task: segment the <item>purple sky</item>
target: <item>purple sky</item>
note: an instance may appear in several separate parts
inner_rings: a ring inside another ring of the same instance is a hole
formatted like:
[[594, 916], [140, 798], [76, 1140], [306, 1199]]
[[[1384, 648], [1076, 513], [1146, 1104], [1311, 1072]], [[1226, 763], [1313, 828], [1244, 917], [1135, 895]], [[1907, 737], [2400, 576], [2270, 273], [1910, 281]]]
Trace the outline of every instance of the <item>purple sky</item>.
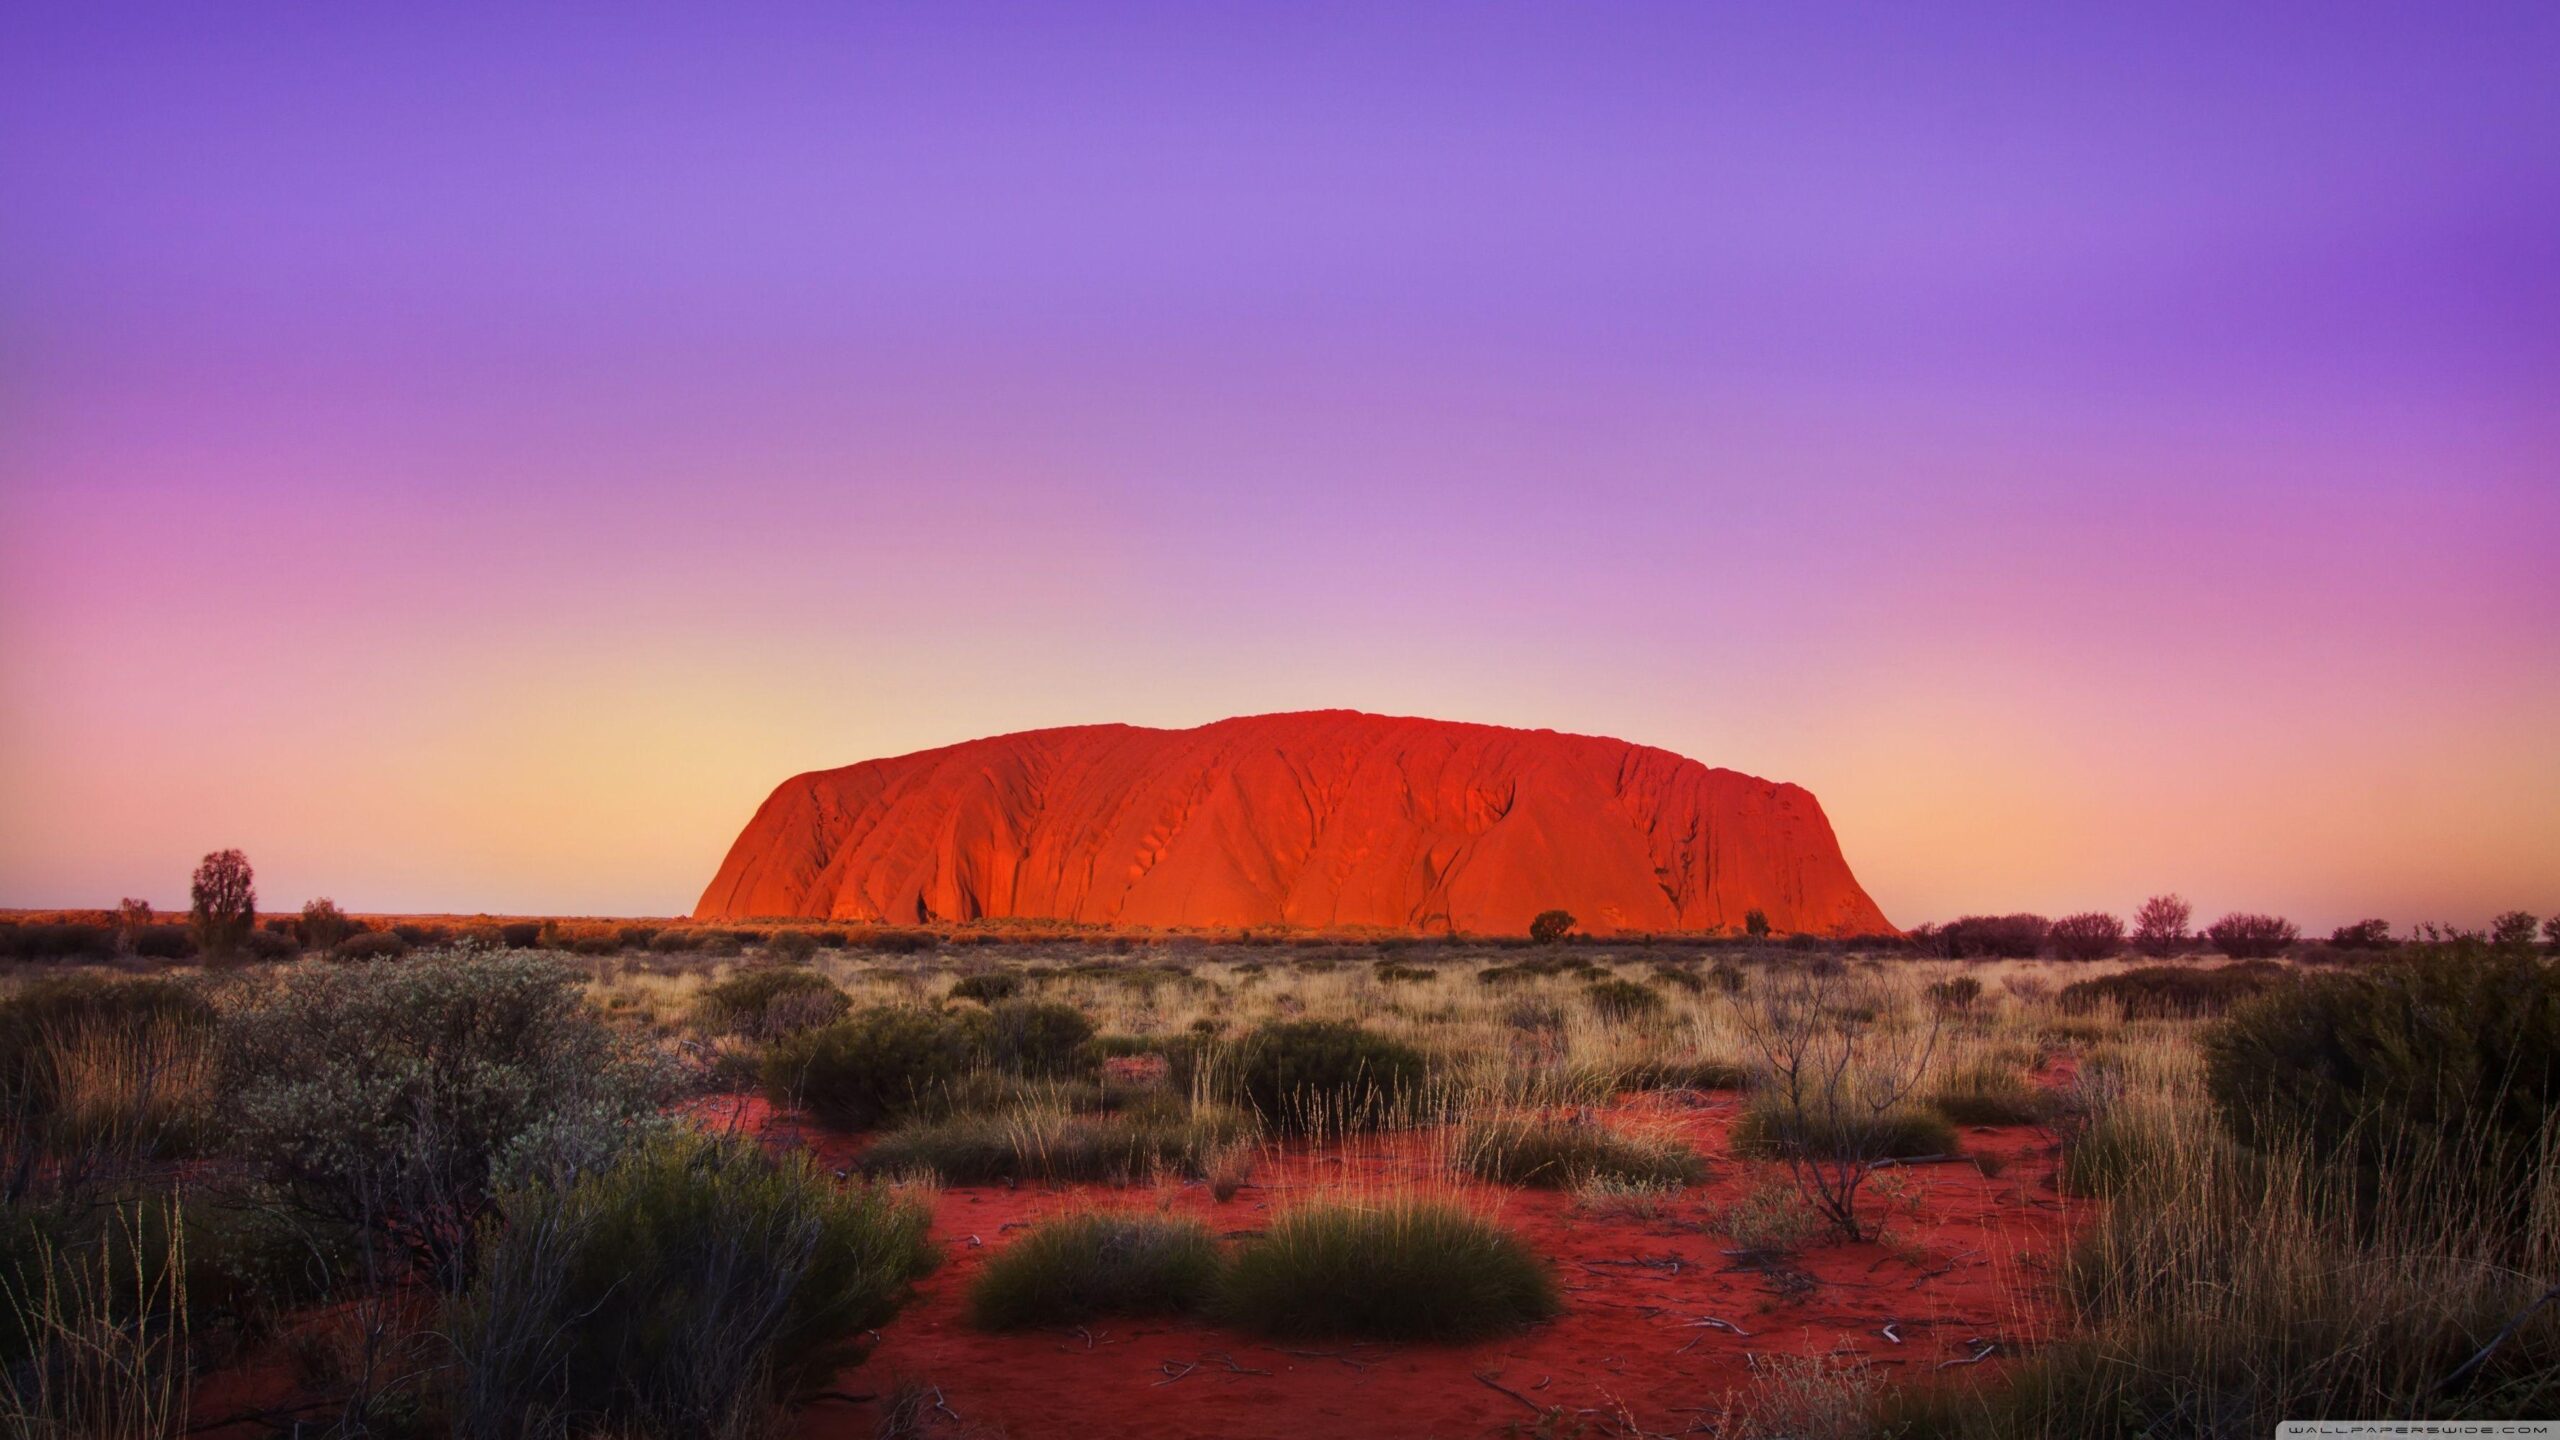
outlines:
[[2560, 5], [2493, 6], [1509, 7], [644, 7], [48, 6], [0, 25], [0, 905], [174, 900], [203, 850], [245, 845], [275, 905], [322, 892], [361, 908], [681, 911], [766, 787], [793, 771], [1006, 730], [1108, 718], [1166, 724], [1333, 705], [1616, 734], [1814, 788], [1886, 912], [1903, 924], [1978, 907], [2128, 908], [2155, 887], [2330, 923], [2560, 906]]

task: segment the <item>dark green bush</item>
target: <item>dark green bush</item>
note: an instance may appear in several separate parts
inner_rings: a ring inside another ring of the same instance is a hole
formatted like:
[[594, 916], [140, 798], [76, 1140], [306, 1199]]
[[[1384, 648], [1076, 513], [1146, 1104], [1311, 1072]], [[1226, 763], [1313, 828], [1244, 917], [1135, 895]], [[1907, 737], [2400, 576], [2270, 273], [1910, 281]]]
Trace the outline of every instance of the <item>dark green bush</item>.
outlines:
[[1971, 976], [1957, 976], [1946, 980], [1930, 983], [1925, 990], [1926, 997], [1934, 1009], [1944, 1013], [1962, 1014], [1970, 1012], [1978, 1003], [1983, 992], [1983, 986], [1979, 980]]
[[1019, 1074], [1041, 1076], [1067, 1075], [1083, 1067], [1084, 1048], [1094, 1035], [1093, 1022], [1074, 1006], [1060, 1002], [1009, 998], [992, 1005], [977, 1026], [984, 1055], [997, 1068]]
[[2315, 976], [2240, 1004], [2202, 1033], [2207, 1087], [2225, 1129], [2242, 1144], [2263, 1149], [2302, 1139], [2320, 1156], [2371, 1170], [2422, 1165], [2435, 1175], [2446, 1204], [2515, 1216], [2529, 1203], [2549, 1119], [2560, 1105], [2560, 973], [2537, 957], [2444, 946], [2406, 963]]
[[410, 946], [395, 933], [379, 931], [369, 931], [356, 934], [342, 941], [330, 953], [332, 959], [349, 963], [365, 963], [396, 959], [406, 954]]
[[1593, 981], [1586, 987], [1585, 996], [1595, 1014], [1604, 1021], [1622, 1023], [1638, 1021], [1658, 1016], [1666, 1010], [1666, 1002], [1658, 991], [1639, 983], [1619, 978], [1611, 977]]
[[1811, 1109], [1797, 1115], [1775, 1092], [1755, 1094], [1733, 1126], [1728, 1140], [1735, 1154], [1758, 1157], [1779, 1157], [1794, 1154], [1836, 1159], [1914, 1158], [1919, 1156], [1957, 1153], [1957, 1134], [1939, 1114], [1915, 1107], [1897, 1107], [1878, 1114], [1846, 1109], [1836, 1116], [1826, 1109]]
[[133, 954], [142, 958], [165, 960], [182, 960], [195, 954], [194, 941], [186, 926], [177, 924], [155, 924], [138, 929], [133, 939]]
[[564, 1186], [536, 1186], [506, 1198], [505, 1223], [450, 1323], [462, 1369], [453, 1406], [458, 1434], [488, 1440], [549, 1435], [551, 1423], [574, 1416], [582, 1432], [674, 1437], [762, 1432], [776, 1403], [821, 1387], [862, 1354], [865, 1333], [888, 1321], [935, 1262], [927, 1210], [878, 1187], [835, 1184], [803, 1155], [776, 1156], [750, 1141], [676, 1132]]
[[2368, 919], [2356, 923], [2335, 928], [2328, 942], [2332, 949], [2347, 951], [2380, 951], [2392, 949], [2396, 945], [2388, 920]]
[[812, 970], [779, 965], [742, 970], [704, 989], [695, 1003], [695, 1022], [709, 1033], [741, 1035], [766, 1041], [837, 1021], [851, 1008], [851, 1000], [830, 979]]
[[989, 971], [960, 978], [951, 989], [950, 996], [956, 999], [973, 1000], [990, 1005], [1013, 997], [1021, 992], [1026, 982], [1019, 973], [1008, 971]]
[[776, 1104], [801, 1106], [828, 1125], [847, 1130], [871, 1129], [890, 1119], [943, 1107], [950, 1087], [968, 1067], [976, 1050], [968, 1026], [950, 1017], [913, 1009], [870, 1007], [830, 1025], [785, 1037], [770, 1048], [762, 1068], [763, 1087]]
[[1245, 1036], [1234, 1059], [1234, 1086], [1240, 1101], [1281, 1132], [1336, 1131], [1375, 1128], [1408, 1114], [1420, 1095], [1427, 1068], [1422, 1054], [1406, 1044], [1348, 1022], [1301, 1020], [1266, 1023]]
[[2053, 923], [2047, 937], [2053, 956], [2066, 960], [2095, 960], [2114, 956], [2123, 949], [2126, 929], [2118, 917], [2102, 912], [2087, 912], [2067, 916]]
[[2049, 1110], [2046, 1093], [2014, 1066], [1984, 1063], [1960, 1067], [1941, 1079], [1930, 1093], [1929, 1104], [1948, 1120], [1959, 1125], [2009, 1126], [2038, 1123]]
[[1457, 1165], [1466, 1172], [1492, 1182], [1552, 1188], [1571, 1188], [1593, 1180], [1613, 1180], [1652, 1186], [1691, 1185], [1705, 1178], [1705, 1164], [1693, 1150], [1677, 1141], [1624, 1135], [1598, 1124], [1557, 1117], [1515, 1116], [1472, 1121], [1461, 1130], [1457, 1145]]
[[1575, 926], [1576, 918], [1560, 908], [1538, 913], [1529, 924], [1529, 936], [1534, 943], [1551, 944], [1560, 942]]
[[1507, 1231], [1453, 1202], [1399, 1198], [1377, 1203], [1316, 1203], [1285, 1213], [1232, 1257], [1219, 1282], [1213, 1309], [1227, 1323], [1276, 1337], [1342, 1337], [1383, 1340], [1461, 1341], [1496, 1334], [1552, 1317], [1562, 1309], [1559, 1291], [1547, 1264]]
[[237, 954], [251, 960], [265, 962], [276, 962], [292, 959], [300, 953], [301, 947], [292, 936], [264, 929], [249, 932], [242, 937], [235, 948]]
[[2298, 929], [2289, 920], [2265, 915], [2234, 913], [2223, 916], [2205, 931], [2205, 939], [2219, 952], [2234, 959], [2270, 959], [2282, 956], [2299, 937]]
[[2269, 961], [2244, 961], [2221, 966], [2169, 965], [2138, 966], [2110, 975], [2065, 986], [2056, 999], [2065, 1009], [2078, 1011], [2104, 1004], [2116, 1007], [2126, 1019], [2218, 1015], [2238, 1002], [2285, 983], [2293, 974], [2285, 966]]
[[1209, 1300], [1220, 1269], [1216, 1242], [1200, 1221], [1139, 1214], [1090, 1212], [1044, 1221], [989, 1259], [968, 1292], [969, 1321], [982, 1329], [1007, 1330], [1073, 1324], [1107, 1315], [1163, 1315], [1197, 1310]]
[[766, 957], [775, 963], [788, 964], [803, 964], [813, 958], [819, 946], [817, 938], [808, 931], [800, 929], [785, 929], [775, 933], [764, 945]]

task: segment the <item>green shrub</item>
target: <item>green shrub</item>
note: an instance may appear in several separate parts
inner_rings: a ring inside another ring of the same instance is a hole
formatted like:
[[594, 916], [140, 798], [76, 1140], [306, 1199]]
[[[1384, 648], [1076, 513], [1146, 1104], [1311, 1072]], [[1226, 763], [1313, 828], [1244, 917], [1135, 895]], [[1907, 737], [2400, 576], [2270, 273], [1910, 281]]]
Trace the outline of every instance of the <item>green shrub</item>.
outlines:
[[2225, 1128], [2239, 1143], [2263, 1150], [2299, 1140], [2318, 1157], [2370, 1170], [2423, 1160], [2434, 1170], [2444, 1203], [2513, 1217], [2531, 1200], [2533, 1167], [2543, 1162], [2547, 1127], [2560, 1101], [2560, 972], [2531, 955], [2489, 952], [2467, 945], [2440, 948], [2407, 963], [2311, 978], [2239, 1004], [2202, 1034], [2207, 1089]]
[[1233, 1256], [1220, 1279], [1213, 1311], [1226, 1322], [1270, 1336], [1457, 1341], [1495, 1334], [1552, 1317], [1562, 1309], [1558, 1288], [1547, 1264], [1511, 1234], [1457, 1203], [1396, 1197], [1379, 1203], [1315, 1203], [1284, 1214]]
[[1066, 1075], [1083, 1067], [1084, 1048], [1095, 1034], [1093, 1022], [1074, 1006], [1060, 1002], [1008, 998], [992, 1004], [977, 1028], [984, 1054], [991, 1065], [1013, 1073], [1040, 1076]]
[[967, 1026], [951, 1018], [910, 1008], [870, 1007], [830, 1025], [785, 1037], [769, 1049], [762, 1068], [763, 1087], [775, 1104], [802, 1106], [823, 1122], [838, 1129], [863, 1130], [914, 1112], [939, 1110], [946, 1102], [950, 1087], [970, 1065], [975, 1049]]
[[1779, 1094], [1764, 1092], [1753, 1096], [1731, 1130], [1729, 1143], [1736, 1154], [1758, 1157], [1810, 1156], [1837, 1159], [1907, 1158], [1954, 1153], [1959, 1149], [1956, 1133], [1940, 1115], [1915, 1107], [1893, 1107], [1876, 1114], [1849, 1110], [1835, 1116], [1824, 1110], [1808, 1109], [1801, 1115], [1793, 1113]]
[[1235, 1056], [1234, 1087], [1241, 1101], [1268, 1125], [1283, 1132], [1377, 1128], [1409, 1113], [1419, 1098], [1426, 1072], [1424, 1057], [1411, 1046], [1348, 1022], [1302, 1020], [1265, 1023], [1244, 1037]]
[[1560, 942], [1574, 927], [1577, 922], [1574, 916], [1560, 908], [1538, 913], [1530, 922], [1529, 935], [1532, 941], [1539, 944], [1554, 944]]
[[2240, 1001], [2287, 982], [2294, 972], [2273, 961], [2255, 960], [2215, 966], [2173, 964], [2141, 966], [2064, 987], [2056, 999], [2067, 1010], [2080, 1011], [2104, 1004], [2116, 1008], [2127, 1019], [2217, 1015]]
[[956, 982], [949, 993], [952, 998], [978, 1001], [990, 1005], [1012, 998], [1022, 991], [1026, 982], [1020, 974], [1007, 971], [989, 971], [963, 977]]
[[1197, 1310], [1209, 1300], [1221, 1266], [1215, 1242], [1206, 1226], [1197, 1220], [1138, 1214], [1090, 1212], [1044, 1221], [989, 1259], [968, 1291], [970, 1323], [986, 1330], [1010, 1330], [1073, 1324], [1105, 1315], [1162, 1315]]
[[2045, 1093], [2013, 1066], [1984, 1063], [1958, 1068], [1941, 1079], [1929, 1097], [1929, 1104], [1948, 1120], [1959, 1125], [2009, 1126], [2038, 1123], [2049, 1112]]
[[969, 1114], [907, 1124], [881, 1135], [864, 1155], [865, 1168], [886, 1175], [928, 1169], [948, 1183], [967, 1185], [1024, 1180], [1057, 1183], [1130, 1183], [1164, 1170], [1199, 1177], [1214, 1154], [1251, 1134], [1250, 1119], [1220, 1106], [1195, 1111], [1179, 1102], [1116, 1113], [1082, 1114], [1045, 1110]]
[[1463, 1128], [1457, 1141], [1457, 1162], [1460, 1169], [1487, 1181], [1552, 1188], [1575, 1188], [1597, 1179], [1656, 1186], [1695, 1184], [1705, 1177], [1705, 1164], [1691, 1148], [1674, 1140], [1641, 1138], [1618, 1133], [1598, 1124], [1554, 1117], [1512, 1116], [1473, 1121]]
[[1662, 1015], [1667, 1004], [1659, 992], [1642, 984], [1619, 978], [1611, 977], [1593, 981], [1586, 989], [1585, 996], [1595, 1014], [1604, 1021], [1616, 1023], [1640, 1021]]
[[597, 1164], [655, 1128], [676, 1082], [657, 1054], [609, 1026], [583, 1002], [579, 973], [545, 955], [464, 948], [423, 953], [399, 965], [299, 967], [242, 996], [221, 1024], [225, 1144], [276, 1180], [312, 1215], [361, 1227], [449, 1287], [465, 1281], [494, 1198], [509, 1174], [541, 1166]]
[[698, 1026], [713, 1034], [736, 1034], [767, 1041], [840, 1020], [851, 1007], [850, 998], [825, 976], [809, 969], [772, 966], [741, 970], [700, 992], [693, 1015]]
[[834, 1183], [802, 1155], [776, 1156], [750, 1141], [676, 1132], [565, 1185], [536, 1185], [506, 1197], [505, 1224], [483, 1259], [469, 1298], [456, 1306], [450, 1326], [461, 1365], [454, 1404], [456, 1434], [481, 1440], [548, 1435], [563, 1421], [586, 1433], [677, 1437], [761, 1432], [776, 1403], [817, 1388], [860, 1356], [864, 1333], [888, 1321], [934, 1262], [927, 1209], [871, 1185]]

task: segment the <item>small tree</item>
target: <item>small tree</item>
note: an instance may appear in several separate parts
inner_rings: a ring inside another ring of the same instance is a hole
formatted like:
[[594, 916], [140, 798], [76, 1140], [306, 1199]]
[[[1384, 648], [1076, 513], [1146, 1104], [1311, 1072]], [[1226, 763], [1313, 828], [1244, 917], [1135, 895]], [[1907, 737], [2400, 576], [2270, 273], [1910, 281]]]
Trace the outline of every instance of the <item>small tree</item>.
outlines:
[[1758, 908], [1752, 908], [1746, 912], [1745, 923], [1746, 934], [1752, 938], [1765, 938], [1771, 934], [1771, 925], [1764, 911]]
[[2334, 949], [2353, 951], [2378, 951], [2393, 948], [2390, 924], [2385, 919], [2374, 918], [2335, 928], [2327, 942]]
[[200, 950], [213, 959], [229, 958], [244, 947], [257, 922], [253, 871], [243, 852], [228, 848], [206, 855], [192, 877], [190, 923]]
[[356, 931], [357, 927], [330, 899], [323, 897], [306, 902], [301, 913], [301, 940], [306, 949], [317, 951], [333, 950]]
[[2150, 897], [2136, 913], [2133, 935], [2133, 946], [2145, 956], [2164, 958], [2184, 952], [2192, 943], [2189, 927], [2193, 908], [2175, 893]]
[[1575, 917], [1561, 909], [1551, 909], [1534, 916], [1529, 927], [1530, 938], [1538, 944], [1554, 944], [1560, 942], [1576, 923]]
[[2556, 913], [2544, 921], [2541, 932], [2545, 946], [2554, 950], [2560, 950], [2560, 913]]
[[154, 909], [148, 901], [127, 896], [119, 901], [117, 946], [121, 954], [131, 955], [136, 952], [142, 935], [154, 922]]
[[2517, 910], [2501, 914], [2492, 922], [2491, 943], [2501, 950], [2522, 951], [2532, 949], [2537, 931], [2537, 918], [2528, 912]]
[[1771, 1140], [1803, 1200], [1844, 1237], [1854, 1241], [1870, 1237], [1859, 1208], [1861, 1192], [1877, 1163], [1891, 1154], [1896, 1117], [1911, 1108], [1938, 1047], [1943, 1017], [1931, 1005], [1924, 1025], [1882, 1023], [1876, 1018], [1885, 998], [1838, 966], [1774, 969], [1750, 1001], [1735, 1008], [1740, 1030], [1756, 1056], [1754, 1089], [1775, 1117]]

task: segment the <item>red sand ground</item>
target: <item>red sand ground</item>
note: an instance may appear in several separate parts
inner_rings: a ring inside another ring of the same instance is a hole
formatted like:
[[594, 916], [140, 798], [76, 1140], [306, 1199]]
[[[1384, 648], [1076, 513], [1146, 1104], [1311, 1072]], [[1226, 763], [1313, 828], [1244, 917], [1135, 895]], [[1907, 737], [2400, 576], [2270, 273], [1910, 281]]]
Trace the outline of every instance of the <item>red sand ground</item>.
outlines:
[[1372, 927], [1521, 935], [1536, 912], [1561, 906], [1589, 932], [1740, 930], [1756, 908], [1779, 933], [1877, 935], [1893, 929], [1851, 874], [1820, 805], [1810, 793], [1619, 740], [1341, 711], [1236, 718], [1184, 731], [1101, 724], [1016, 734], [796, 776], [780, 784], [741, 833], [693, 913], [703, 920], [793, 916], [900, 925], [1034, 916], [1124, 927]]
[[[1170, 1440], [1174, 1437], [1481, 1437], [1535, 1422], [1543, 1408], [1588, 1411], [1593, 1434], [1628, 1434], [1620, 1414], [1649, 1434], [1682, 1434], [1713, 1416], [1728, 1391], [1749, 1384], [1755, 1358], [1855, 1351], [1899, 1384], [1979, 1378], [1998, 1364], [1937, 1373], [1996, 1339], [2004, 1356], [2036, 1342], [2053, 1320], [2047, 1273], [2077, 1217], [2053, 1189], [2050, 1139], [2029, 1128], [1969, 1130], [1966, 1149], [2008, 1162], [1996, 1180], [1960, 1163], [1892, 1170], [1909, 1189], [1882, 1242], [1811, 1247], [1794, 1264], [1810, 1284], [1740, 1264], [1701, 1222], [1742, 1193], [1756, 1169], [1722, 1158], [1735, 1097], [1639, 1098], [1618, 1118], [1675, 1127], [1711, 1161], [1711, 1177], [1651, 1221], [1578, 1214], [1569, 1195], [1448, 1181], [1428, 1160], [1429, 1138], [1319, 1146], [1265, 1165], [1253, 1184], [1222, 1206], [1199, 1183], [1173, 1187], [957, 1187], [944, 1192], [933, 1229], [947, 1257], [862, 1366], [838, 1381], [848, 1394], [881, 1394], [902, 1377], [936, 1385], [951, 1413], [1023, 1440], [1101, 1436]], [[1265, 1342], [1212, 1325], [1165, 1319], [1104, 1321], [1083, 1332], [982, 1335], [961, 1319], [963, 1295], [978, 1266], [1025, 1224], [1079, 1206], [1169, 1207], [1229, 1234], [1256, 1230], [1297, 1199], [1349, 1187], [1381, 1191], [1413, 1181], [1450, 1187], [1491, 1211], [1555, 1263], [1569, 1304], [1563, 1317], [1510, 1337], [1461, 1346]], [[747, 1101], [739, 1120], [842, 1166], [859, 1154], [860, 1141], [805, 1130]], [[805, 1411], [799, 1432], [810, 1440], [871, 1436], [877, 1406], [827, 1401]], [[1712, 1317], [1748, 1334], [1701, 1324]]]
[[[1682, 1435], [1713, 1418], [1728, 1392], [1750, 1384], [1755, 1358], [1855, 1352], [1901, 1385], [1979, 1379], [2050, 1332], [2049, 1270], [2084, 1209], [2056, 1196], [2050, 1138], [2028, 1127], [1966, 1130], [1966, 1150], [2006, 1162], [1997, 1179], [1959, 1163], [1886, 1171], [1908, 1187], [1882, 1242], [1811, 1247], [1793, 1263], [1801, 1279], [1740, 1264], [1702, 1223], [1771, 1169], [1723, 1159], [1736, 1096], [1641, 1096], [1617, 1108], [1618, 1122], [1675, 1129], [1710, 1160], [1711, 1177], [1650, 1220], [1582, 1215], [1568, 1195], [1454, 1181], [1437, 1161], [1432, 1136], [1377, 1137], [1279, 1152], [1231, 1202], [1216, 1204], [1205, 1186], [954, 1187], [942, 1193], [933, 1228], [946, 1257], [864, 1363], [835, 1382], [846, 1395], [880, 1395], [907, 1377], [938, 1387], [950, 1414], [1018, 1440], [1486, 1437], [1533, 1424], [1548, 1407], [1583, 1413], [1593, 1435]], [[1511, 1336], [1463, 1346], [1267, 1342], [1187, 1320], [1109, 1320], [1082, 1331], [980, 1334], [961, 1320], [962, 1297], [978, 1266], [1028, 1223], [1085, 1206], [1170, 1208], [1238, 1237], [1302, 1198], [1431, 1186], [1483, 1206], [1554, 1262], [1568, 1302], [1564, 1316]], [[281, 1352], [271, 1351], [204, 1377], [194, 1397], [197, 1426], [261, 1410], [271, 1419], [305, 1401]], [[747, 1097], [698, 1107], [704, 1124], [742, 1126], [843, 1169], [867, 1142], [812, 1129]], [[869, 1440], [878, 1404], [828, 1400], [801, 1412], [803, 1440]], [[1939, 1372], [1979, 1353], [1984, 1339], [2000, 1342], [1988, 1364]], [[211, 1429], [208, 1434], [271, 1434], [261, 1423]]]

